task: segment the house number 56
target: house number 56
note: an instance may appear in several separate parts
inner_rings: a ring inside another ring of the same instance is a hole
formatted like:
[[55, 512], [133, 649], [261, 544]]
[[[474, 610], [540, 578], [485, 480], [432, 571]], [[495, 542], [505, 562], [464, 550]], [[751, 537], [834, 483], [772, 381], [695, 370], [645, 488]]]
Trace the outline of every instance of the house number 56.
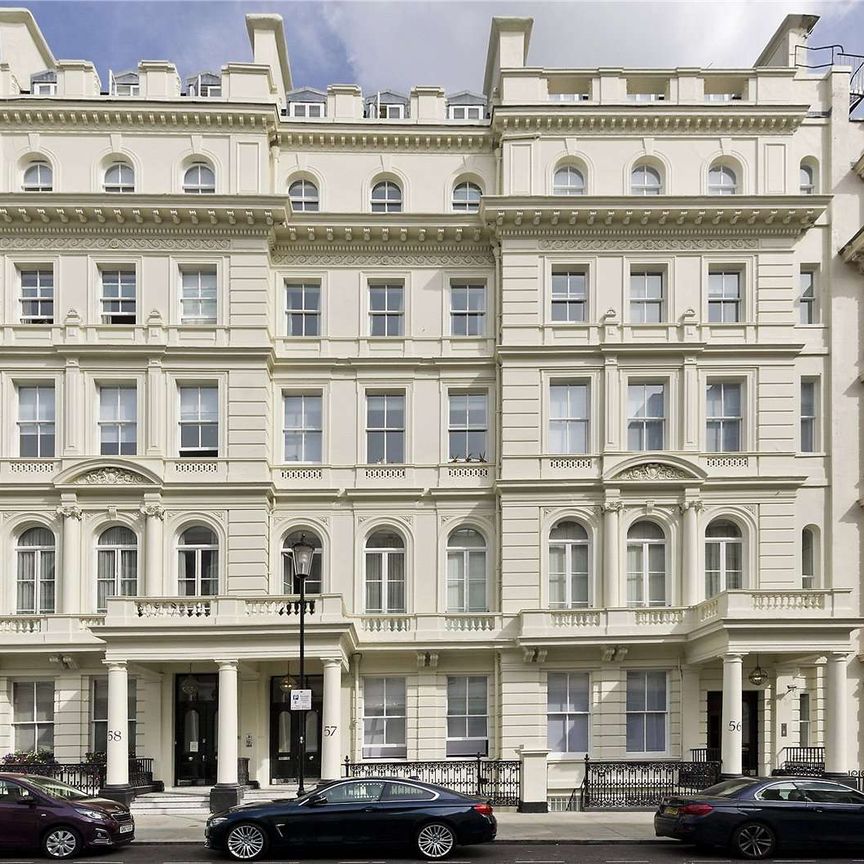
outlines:
[[728, 726], [729, 724], [729, 730], [733, 732], [741, 732], [741, 721], [734, 721], [730, 720]]
[[327, 737], [334, 736], [338, 727], [335, 725], [328, 726], [324, 726], [324, 735]]

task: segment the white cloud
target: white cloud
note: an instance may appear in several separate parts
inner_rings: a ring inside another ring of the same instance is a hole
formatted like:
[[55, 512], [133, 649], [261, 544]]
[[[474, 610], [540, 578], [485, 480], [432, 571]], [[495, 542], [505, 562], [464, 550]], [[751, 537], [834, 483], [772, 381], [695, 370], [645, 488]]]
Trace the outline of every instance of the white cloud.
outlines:
[[325, 3], [318, 7], [333, 32], [338, 33], [358, 82], [368, 90], [392, 86], [405, 90], [415, 84], [441, 84], [449, 90], [481, 88], [491, 18], [495, 15], [521, 15], [535, 18], [528, 64], [541, 66], [600, 67], [750, 66], [787, 13], [806, 12], [837, 18], [848, 12], [853, 3], [822, 0], [761, 0], [749, 3], [708, 0], [685, 2], [509, 2], [401, 2], [385, 3]]

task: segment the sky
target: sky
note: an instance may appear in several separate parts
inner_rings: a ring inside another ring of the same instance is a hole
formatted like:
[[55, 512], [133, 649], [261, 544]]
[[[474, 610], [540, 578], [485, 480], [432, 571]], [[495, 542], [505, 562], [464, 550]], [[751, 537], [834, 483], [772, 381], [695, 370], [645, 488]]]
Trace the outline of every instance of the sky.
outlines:
[[243, 16], [249, 12], [277, 12], [283, 16], [294, 85], [323, 88], [332, 83], [357, 83], [368, 93], [387, 88], [406, 92], [412, 85], [441, 85], [449, 92], [482, 89], [489, 28], [492, 16], [528, 16], [534, 19], [528, 65], [556, 67], [750, 67], [785, 15], [791, 12], [816, 14], [822, 16], [809, 40], [811, 45], [843, 44], [849, 53], [864, 54], [864, 0], [688, 0], [684, 2], [633, 2], [626, 0], [547, 2], [496, 2], [492, 0], [394, 0], [383, 2], [208, 0], [38, 0], [29, 3], [0, 0], [0, 6], [29, 6], [57, 58], [93, 60], [106, 87], [109, 68], [116, 72], [134, 68], [140, 59], [173, 61], [183, 77], [205, 70], [217, 70], [224, 62], [252, 60]]

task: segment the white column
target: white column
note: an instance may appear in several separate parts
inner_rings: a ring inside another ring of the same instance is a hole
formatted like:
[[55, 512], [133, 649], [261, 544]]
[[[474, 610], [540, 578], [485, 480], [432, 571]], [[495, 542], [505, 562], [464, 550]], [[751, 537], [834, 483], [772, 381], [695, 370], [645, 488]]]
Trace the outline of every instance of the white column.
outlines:
[[614, 501], [604, 503], [602, 507], [604, 515], [603, 522], [603, 589], [604, 593], [603, 604], [606, 608], [613, 608], [621, 606], [620, 593], [619, 539], [619, 513], [622, 508], [621, 502]]
[[842, 774], [848, 770], [847, 712], [847, 656], [842, 653], [828, 655], [825, 673], [824, 740], [825, 774]]
[[740, 775], [742, 771], [742, 699], [743, 677], [743, 659], [741, 654], [726, 654], [722, 656], [723, 664], [723, 677], [721, 735], [721, 770], [724, 775]]
[[683, 561], [682, 592], [681, 605], [686, 606], [692, 606], [700, 601], [699, 580], [698, 547], [699, 543], [698, 522], [698, 511], [702, 506], [699, 500], [690, 500], [681, 505], [683, 513]]
[[76, 614], [80, 612], [80, 588], [81, 564], [80, 560], [81, 538], [81, 526], [82, 510], [76, 503], [63, 503], [57, 509], [57, 514], [62, 517], [61, 555], [60, 568], [58, 573], [60, 582], [59, 611], [68, 614]]
[[341, 661], [334, 659], [323, 659], [323, 691], [321, 780], [338, 780], [341, 776], [341, 719], [342, 715], [341, 692]]
[[125, 661], [105, 661], [108, 668], [108, 704], [106, 757], [107, 761], [106, 772], [106, 787], [121, 787], [129, 785], [128, 760], [129, 756], [128, 731], [128, 676]]
[[162, 573], [163, 531], [162, 520], [164, 516], [164, 508], [158, 502], [145, 502], [139, 510], [145, 518], [144, 584], [139, 586], [138, 592], [148, 597], [159, 597], [165, 593]]
[[217, 784], [222, 785], [236, 786], [238, 781], [238, 685], [237, 662], [232, 660], [218, 662], [218, 743]]

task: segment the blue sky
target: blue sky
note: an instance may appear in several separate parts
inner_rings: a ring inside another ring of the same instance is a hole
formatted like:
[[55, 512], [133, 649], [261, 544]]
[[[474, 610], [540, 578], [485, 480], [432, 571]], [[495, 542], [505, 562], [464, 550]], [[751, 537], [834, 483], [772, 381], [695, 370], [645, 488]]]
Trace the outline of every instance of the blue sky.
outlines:
[[[37, 0], [29, 5], [57, 58], [94, 60], [105, 84], [109, 67], [115, 72], [136, 67], [139, 59], [174, 61], [183, 76], [220, 67], [224, 62], [250, 60], [250, 50], [243, 17], [247, 12], [279, 12], [283, 18], [295, 86], [325, 87], [330, 83], [359, 83], [367, 91], [388, 87], [406, 90], [413, 84], [441, 84], [449, 90], [481, 89], [490, 21], [493, 15], [528, 15], [535, 19], [529, 63], [540, 66], [749, 66], [787, 12], [809, 12], [823, 16], [810, 40], [813, 45], [844, 43], [847, 51], [864, 54], [864, 0], [781, 0], [658, 2], [448, 2], [444, 0], [377, 2], [251, 2], [245, 0]], [[20, 6], [25, 4], [0, 0], [0, 6]]]

